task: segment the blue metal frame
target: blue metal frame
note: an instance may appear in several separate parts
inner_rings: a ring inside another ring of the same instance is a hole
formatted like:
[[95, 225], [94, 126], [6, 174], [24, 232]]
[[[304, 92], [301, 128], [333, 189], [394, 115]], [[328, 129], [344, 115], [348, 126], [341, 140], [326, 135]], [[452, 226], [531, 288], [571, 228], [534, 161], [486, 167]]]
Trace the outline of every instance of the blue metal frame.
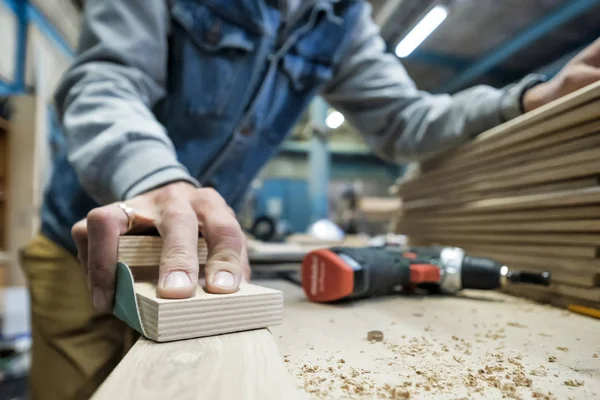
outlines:
[[600, 0], [571, 0], [548, 15], [538, 20], [535, 24], [490, 53], [478, 62], [466, 69], [446, 84], [437, 89], [438, 92], [451, 93], [459, 90], [489, 71], [506, 59], [547, 34], [563, 24], [599, 4]]
[[0, 96], [8, 96], [25, 93], [25, 70], [26, 56], [27, 34], [27, 17], [26, 13], [27, 7], [27, 0], [5, 0], [5, 5], [15, 14], [16, 22], [16, 31], [15, 35], [17, 40], [16, 47], [14, 75], [14, 79], [12, 83], [4, 82], [0, 81]]
[[[311, 223], [324, 218], [328, 218], [328, 191], [330, 176], [330, 161], [331, 156], [328, 149], [327, 140], [318, 134], [313, 133], [310, 145], [309, 162], [309, 186], [311, 210]], [[314, 130], [324, 132], [327, 130], [325, 121], [327, 116], [328, 106], [326, 102], [320, 97], [316, 97], [311, 104], [310, 109], [310, 119]]]
[[4, 97], [21, 94], [27, 91], [25, 80], [26, 63], [27, 55], [28, 25], [30, 21], [37, 25], [40, 30], [48, 37], [49, 37], [68, 59], [74, 58], [74, 52], [57, 30], [53, 27], [38, 9], [26, 0], [0, 0], [14, 13], [17, 20], [16, 36], [17, 40], [15, 60], [15, 71], [14, 80], [12, 83], [0, 81], [0, 96]]

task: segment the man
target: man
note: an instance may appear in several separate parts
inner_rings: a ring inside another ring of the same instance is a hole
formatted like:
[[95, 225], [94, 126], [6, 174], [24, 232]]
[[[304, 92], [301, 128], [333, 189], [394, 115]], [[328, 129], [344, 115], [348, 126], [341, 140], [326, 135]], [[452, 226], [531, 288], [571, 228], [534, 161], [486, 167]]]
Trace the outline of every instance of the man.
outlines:
[[57, 156], [42, 212], [42, 231], [23, 252], [23, 262], [31, 290], [33, 346], [32, 399], [87, 399], [131, 346], [131, 331], [109, 314], [113, 303], [117, 240], [127, 230], [155, 226], [164, 240], [158, 290], [160, 297], [181, 298], [192, 295], [199, 273], [195, 247], [199, 232], [208, 240], [209, 256], [204, 273], [209, 291], [226, 294], [235, 291], [243, 277], [249, 279], [243, 234], [234, 216], [250, 181], [275, 151], [315, 95], [320, 94], [360, 130], [371, 147], [380, 157], [398, 162], [420, 161], [456, 146], [483, 131], [599, 79], [599, 45], [591, 46], [550, 82], [532, 75], [507, 88], [476, 87], [454, 95], [432, 95], [418, 91], [397, 58], [386, 53], [367, 2], [340, 0], [89, 0], [86, 5], [79, 54], [58, 87], [56, 101], [69, 148]]

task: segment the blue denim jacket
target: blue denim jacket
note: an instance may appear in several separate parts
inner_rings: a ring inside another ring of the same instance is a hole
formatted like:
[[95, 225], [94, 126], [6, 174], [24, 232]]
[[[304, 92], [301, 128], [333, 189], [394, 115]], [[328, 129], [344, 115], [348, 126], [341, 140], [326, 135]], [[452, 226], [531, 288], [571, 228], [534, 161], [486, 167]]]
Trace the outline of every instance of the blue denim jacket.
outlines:
[[320, 94], [364, 134], [368, 143], [380, 157], [399, 162], [417, 161], [435, 155], [519, 114], [521, 92], [538, 78], [534, 76], [502, 89], [481, 86], [453, 95], [433, 95], [418, 91], [397, 58], [387, 53], [376, 24], [371, 20], [369, 3], [359, 0], [305, 0], [289, 15], [283, 0], [106, 0], [86, 3], [78, 56], [64, 76], [56, 93], [56, 105], [68, 145], [57, 154], [42, 211], [42, 232], [75, 253], [69, 229], [97, 205], [127, 199], [168, 182], [179, 180], [214, 187], [235, 210], [239, 205], [251, 180], [279, 147], [314, 96]]

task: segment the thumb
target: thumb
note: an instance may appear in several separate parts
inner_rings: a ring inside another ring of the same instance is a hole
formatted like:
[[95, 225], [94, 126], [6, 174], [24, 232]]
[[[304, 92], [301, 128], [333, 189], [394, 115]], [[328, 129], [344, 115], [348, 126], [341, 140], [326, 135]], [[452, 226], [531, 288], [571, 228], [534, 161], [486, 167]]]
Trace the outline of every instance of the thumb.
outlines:
[[197, 253], [198, 239], [198, 224], [196, 216], [189, 203], [181, 203], [167, 205], [160, 215], [160, 220], [157, 227], [163, 240], [163, 245], [159, 269], [158, 290], [157, 296], [165, 298], [188, 298], [194, 296], [197, 287], [199, 264]]

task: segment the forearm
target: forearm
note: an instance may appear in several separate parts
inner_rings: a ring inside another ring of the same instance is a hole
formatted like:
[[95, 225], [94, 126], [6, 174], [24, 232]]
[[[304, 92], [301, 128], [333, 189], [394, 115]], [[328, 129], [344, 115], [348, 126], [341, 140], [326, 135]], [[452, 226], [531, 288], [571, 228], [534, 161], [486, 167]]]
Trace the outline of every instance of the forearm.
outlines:
[[[115, 0], [106, 0], [102, 2], [91, 2], [86, 6], [81, 51], [74, 63], [64, 76], [57, 91], [55, 98], [67, 140], [70, 160], [83, 186], [89, 194], [102, 204], [130, 197], [170, 181], [185, 180], [197, 184], [178, 161], [173, 145], [164, 128], [155, 118], [151, 111], [152, 106], [164, 95], [163, 85], [165, 73], [167, 16], [161, 14], [167, 11], [162, 0], [153, 0], [144, 5], [141, 0], [126, 3]], [[122, 36], [116, 43], [115, 36]]]
[[379, 34], [379, 30], [366, 11], [356, 32], [346, 56], [339, 64], [334, 79], [326, 89], [324, 95], [327, 101], [343, 113], [349, 121], [361, 132], [372, 149], [383, 158], [398, 162], [422, 161], [460, 144], [482, 132], [517, 116], [522, 113], [520, 98], [525, 87], [538, 80], [528, 78], [517, 84], [499, 90], [488, 86], [478, 86], [453, 95], [434, 95], [418, 90], [398, 59], [385, 51], [385, 45]]

